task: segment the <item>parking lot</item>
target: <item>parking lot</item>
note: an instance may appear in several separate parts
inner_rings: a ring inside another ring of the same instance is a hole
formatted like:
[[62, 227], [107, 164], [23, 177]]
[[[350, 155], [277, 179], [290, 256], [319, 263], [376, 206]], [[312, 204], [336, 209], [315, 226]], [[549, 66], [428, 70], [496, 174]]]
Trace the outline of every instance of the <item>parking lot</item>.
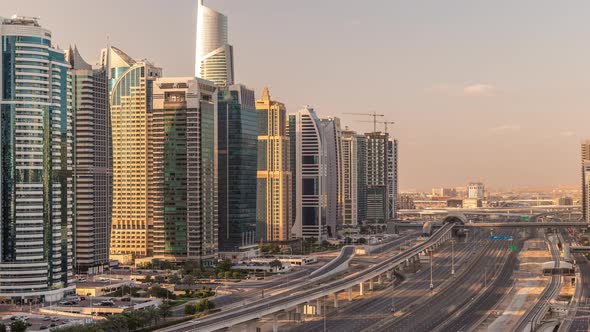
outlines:
[[80, 324], [84, 323], [86, 321], [84, 319], [74, 318], [63, 316], [46, 316], [34, 314], [24, 313], [22, 314], [17, 314], [2, 316], [0, 322], [1, 322], [8, 327], [13, 322], [16, 320], [21, 320], [26, 323], [28, 327], [26, 331], [39, 331], [48, 330], [53, 327]]

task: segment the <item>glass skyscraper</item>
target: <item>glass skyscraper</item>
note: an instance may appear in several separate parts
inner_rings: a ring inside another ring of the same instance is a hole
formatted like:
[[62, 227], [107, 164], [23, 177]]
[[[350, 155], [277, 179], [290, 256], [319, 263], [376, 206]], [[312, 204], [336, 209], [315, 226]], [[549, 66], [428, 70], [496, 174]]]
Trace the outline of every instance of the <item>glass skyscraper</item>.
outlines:
[[77, 272], [89, 272], [94, 273], [102, 271], [109, 263], [109, 251], [112, 199], [112, 173], [109, 102], [108, 93], [107, 70], [103, 67], [94, 70], [81, 56], [75, 46], [66, 51], [66, 60], [71, 65], [74, 123], [74, 256], [74, 264]]
[[162, 78], [154, 81], [154, 107], [149, 122], [149, 147], [150, 209], [153, 213], [153, 249], [154, 257], [172, 260], [191, 260], [212, 262], [217, 252], [218, 241], [217, 236], [216, 132], [216, 89], [212, 82], [193, 78]]
[[72, 174], [72, 142], [71, 81], [63, 52], [52, 47], [51, 32], [41, 27], [36, 19], [15, 17], [11, 19], [0, 19], [0, 36], [1, 40], [0, 75], [1, 108], [0, 127], [1, 138], [0, 161], [0, 296], [15, 301], [54, 301], [62, 298], [65, 292], [73, 291], [72, 256], [72, 213], [73, 209]]
[[258, 131], [254, 91], [240, 84], [218, 88], [218, 185], [219, 213], [219, 251], [237, 251], [239, 247], [254, 244], [256, 239], [256, 209], [257, 145]]

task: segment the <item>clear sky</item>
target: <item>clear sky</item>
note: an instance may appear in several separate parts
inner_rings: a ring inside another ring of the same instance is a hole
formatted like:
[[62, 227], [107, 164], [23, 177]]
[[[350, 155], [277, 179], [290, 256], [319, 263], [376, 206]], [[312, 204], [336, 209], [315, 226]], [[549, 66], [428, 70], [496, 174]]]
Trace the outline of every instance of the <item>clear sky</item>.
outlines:
[[[234, 45], [237, 80], [255, 89], [259, 95], [263, 86], [268, 84], [272, 96], [286, 103], [289, 110], [294, 111], [306, 104], [312, 105], [320, 116], [341, 116], [344, 124], [360, 132], [372, 129], [369, 117], [348, 116], [341, 113], [378, 111], [397, 123], [391, 130], [400, 142], [400, 185], [402, 189], [427, 189], [434, 186], [464, 185], [471, 180], [482, 180], [492, 187], [539, 185], [577, 184], [580, 178], [579, 145], [581, 138], [590, 136], [590, 19], [590, 1], [512, 0], [379, 1], [317, 0], [284, 1], [270, 0], [208, 0], [205, 4], [227, 15], [229, 19], [230, 42]], [[26, 16], [40, 16], [42, 25], [53, 31], [54, 39], [63, 48], [74, 42], [89, 62], [94, 64], [109, 35], [111, 43], [137, 58], [147, 58], [160, 65], [167, 76], [191, 76], [194, 70], [196, 0], [1, 0], [0, 16], [8, 17], [15, 13]]]

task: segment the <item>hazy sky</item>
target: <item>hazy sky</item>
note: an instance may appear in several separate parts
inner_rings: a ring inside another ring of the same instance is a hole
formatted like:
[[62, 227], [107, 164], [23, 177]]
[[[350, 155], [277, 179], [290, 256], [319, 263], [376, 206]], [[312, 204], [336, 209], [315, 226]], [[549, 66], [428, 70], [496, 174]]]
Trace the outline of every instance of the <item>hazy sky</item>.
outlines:
[[[400, 142], [400, 185], [402, 189], [427, 189], [434, 186], [464, 185], [471, 180], [482, 180], [491, 187], [572, 184], [579, 183], [579, 143], [582, 137], [590, 136], [590, 19], [590, 1], [514, 0], [377, 1], [313, 0], [288, 1], [268, 0], [209, 0], [207, 5], [229, 16], [230, 41], [234, 46], [237, 80], [255, 89], [258, 96], [263, 85], [270, 85], [271, 96], [286, 103], [289, 110], [294, 111], [306, 104], [312, 105], [320, 116], [339, 116], [343, 113], [376, 111], [386, 114], [389, 121], [396, 121], [393, 132]], [[0, 16], [8, 17], [15, 13], [26, 16], [40, 16], [42, 25], [53, 31], [54, 39], [62, 48], [76, 42], [83, 56], [94, 64], [109, 35], [112, 43], [136, 58], [147, 58], [161, 66], [166, 76], [190, 76], [194, 73], [195, 17], [196, 0], [1, 0]], [[369, 118], [342, 115], [343, 123], [360, 132], [373, 128]]]

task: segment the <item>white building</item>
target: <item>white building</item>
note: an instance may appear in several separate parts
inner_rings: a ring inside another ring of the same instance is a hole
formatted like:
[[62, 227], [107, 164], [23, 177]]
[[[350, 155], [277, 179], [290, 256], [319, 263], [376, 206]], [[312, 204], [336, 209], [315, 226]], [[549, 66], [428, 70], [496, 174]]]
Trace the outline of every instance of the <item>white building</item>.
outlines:
[[336, 237], [336, 228], [342, 224], [343, 206], [343, 198], [342, 151], [342, 137], [340, 123], [340, 118], [334, 118], [321, 119], [324, 141], [324, 147], [327, 156], [326, 163], [327, 168], [326, 183], [327, 208], [326, 213], [328, 232], [328, 236], [332, 238]]
[[388, 144], [389, 149], [387, 159], [388, 157], [388, 200], [389, 218], [396, 218], [398, 208], [397, 204], [398, 188], [398, 140], [390, 138]]
[[198, 0], [197, 19], [196, 53], [195, 72], [196, 77], [202, 78], [212, 81], [219, 86], [228, 86], [234, 84], [233, 45], [228, 44], [228, 21], [226, 16], [210, 8], [203, 5], [203, 0]]
[[589, 201], [590, 203], [590, 160], [585, 160], [583, 163], [583, 176], [584, 180], [583, 187], [583, 201], [587, 203], [583, 206], [584, 209], [583, 214], [584, 217], [588, 219], [585, 219], [586, 222], [590, 222], [589, 218], [590, 214], [590, 204], [588, 204]]
[[479, 182], [475, 183], [476, 182], [473, 182], [468, 184], [468, 198], [473, 199], [484, 199], [485, 193], [485, 188], [483, 183]]
[[347, 225], [354, 226], [358, 224], [358, 158], [357, 134], [353, 131], [347, 129], [342, 132], [342, 161], [343, 207], [342, 224]]
[[326, 211], [326, 157], [326, 151], [324, 147], [324, 139], [320, 121], [311, 107], [307, 107], [297, 112], [295, 118], [296, 151], [295, 155], [296, 185], [296, 201], [295, 222], [292, 228], [292, 235], [296, 238], [314, 238], [321, 241], [327, 238]]

